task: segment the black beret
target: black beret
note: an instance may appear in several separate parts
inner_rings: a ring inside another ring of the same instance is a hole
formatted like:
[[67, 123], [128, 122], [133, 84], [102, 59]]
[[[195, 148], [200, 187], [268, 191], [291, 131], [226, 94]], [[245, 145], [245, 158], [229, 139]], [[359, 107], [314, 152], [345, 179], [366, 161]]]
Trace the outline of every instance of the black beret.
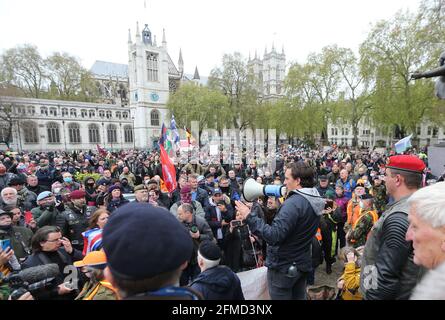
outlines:
[[215, 261], [221, 259], [221, 251], [219, 247], [213, 242], [208, 240], [204, 240], [200, 245], [199, 248], [199, 252], [202, 257], [208, 260]]
[[21, 177], [19, 176], [15, 176], [17, 177], [13, 177], [10, 181], [8, 185], [10, 186], [23, 185], [27, 182]]
[[103, 235], [103, 247], [107, 256], [108, 266], [113, 274], [120, 278], [128, 280], [138, 280], [151, 278], [162, 273], [173, 271], [180, 267], [185, 261], [189, 261], [193, 252], [193, 242], [189, 232], [168, 210], [145, 203], [132, 202], [116, 209], [104, 228]]

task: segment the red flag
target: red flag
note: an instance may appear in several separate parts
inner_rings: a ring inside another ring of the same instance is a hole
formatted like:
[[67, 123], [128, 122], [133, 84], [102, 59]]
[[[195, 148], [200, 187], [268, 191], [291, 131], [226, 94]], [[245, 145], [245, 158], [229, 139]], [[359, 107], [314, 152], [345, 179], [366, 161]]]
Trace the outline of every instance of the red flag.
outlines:
[[168, 156], [167, 153], [162, 144], [160, 144], [160, 159], [162, 167], [162, 172], [165, 184], [167, 188], [167, 189], [170, 193], [174, 191], [175, 190], [177, 186], [176, 177], [176, 172], [174, 164]]
[[96, 147], [97, 145], [97, 149], [99, 153], [101, 156], [105, 156], [107, 155], [107, 151], [106, 150], [102, 148], [97, 144]]

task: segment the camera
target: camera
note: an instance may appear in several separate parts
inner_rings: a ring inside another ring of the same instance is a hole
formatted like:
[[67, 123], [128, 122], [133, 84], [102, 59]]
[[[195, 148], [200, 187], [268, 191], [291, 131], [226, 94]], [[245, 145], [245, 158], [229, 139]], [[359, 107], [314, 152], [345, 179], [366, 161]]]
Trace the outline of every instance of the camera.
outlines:
[[333, 209], [334, 203], [334, 201], [332, 200], [326, 200], [325, 206], [325, 210]]
[[234, 228], [236, 227], [240, 227], [242, 225], [242, 221], [238, 220], [233, 220], [230, 222], [232, 227]]
[[197, 233], [199, 230], [197, 226], [198, 225], [193, 225], [189, 227], [190, 232], [195, 233]]

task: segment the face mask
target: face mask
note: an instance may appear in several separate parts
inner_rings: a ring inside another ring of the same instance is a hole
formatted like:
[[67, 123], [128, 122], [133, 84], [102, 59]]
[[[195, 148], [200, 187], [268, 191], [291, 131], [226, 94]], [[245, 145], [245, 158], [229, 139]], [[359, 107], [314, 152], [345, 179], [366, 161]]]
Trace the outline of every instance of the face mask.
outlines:
[[124, 186], [128, 185], [128, 182], [122, 182], [121, 184]]
[[72, 178], [70, 177], [67, 177], [62, 179], [65, 181], [63, 182], [70, 183], [72, 182]]
[[229, 192], [229, 188], [231, 187], [220, 187], [220, 189], [221, 189], [223, 193], [228, 193]]
[[95, 183], [93, 183], [95, 182], [91, 183], [86, 184], [91, 187], [93, 187]]
[[54, 191], [54, 193], [58, 194], [60, 192], [61, 188], [56, 188], [52, 191]]

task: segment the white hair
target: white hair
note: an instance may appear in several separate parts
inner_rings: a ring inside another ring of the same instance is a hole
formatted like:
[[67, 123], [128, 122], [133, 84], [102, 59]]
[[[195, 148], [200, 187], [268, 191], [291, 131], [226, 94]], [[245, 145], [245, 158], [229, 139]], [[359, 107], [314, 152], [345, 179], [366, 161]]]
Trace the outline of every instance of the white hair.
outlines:
[[431, 224], [433, 228], [437, 228], [445, 226], [445, 182], [440, 182], [435, 184], [418, 190], [408, 199], [408, 203], [411, 207], [414, 206], [416, 214], [422, 219]]
[[202, 271], [204, 271], [211, 268], [218, 266], [220, 262], [220, 259], [216, 260], [209, 260], [205, 258], [201, 255], [199, 251], [198, 252], [198, 259], [201, 259], [203, 262], [204, 266]]
[[1, 197], [3, 197], [5, 192], [8, 191], [13, 191], [13, 192], [16, 196], [17, 194], [18, 193], [16, 189], [11, 187], [7, 187], [3, 189], [2, 189], [1, 193]]

